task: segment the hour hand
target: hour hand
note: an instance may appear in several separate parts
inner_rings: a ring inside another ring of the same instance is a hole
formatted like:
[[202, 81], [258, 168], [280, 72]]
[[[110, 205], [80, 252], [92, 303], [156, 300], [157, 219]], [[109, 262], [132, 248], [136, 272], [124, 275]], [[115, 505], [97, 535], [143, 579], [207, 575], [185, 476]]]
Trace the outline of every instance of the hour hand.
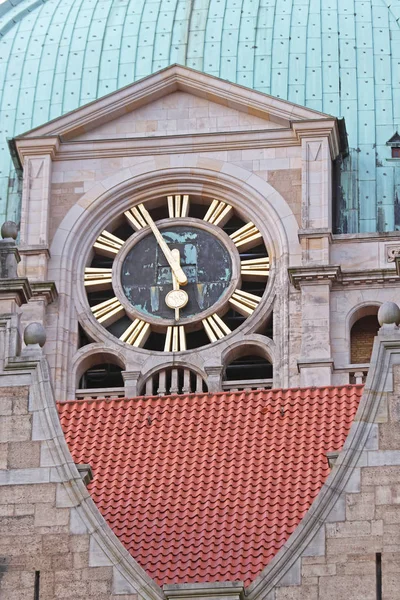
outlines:
[[178, 261], [174, 257], [169, 247], [163, 238], [161, 233], [155, 224], [152, 218], [147, 210], [142, 203], [138, 206], [146, 222], [150, 227], [162, 251], [174, 274], [179, 285], [187, 285], [187, 278], [185, 274]]
[[[168, 307], [175, 310], [175, 320], [178, 321], [179, 319], [179, 313], [180, 309], [184, 307], [188, 302], [188, 295], [186, 291], [179, 288], [179, 283], [175, 276], [172, 272], [173, 288], [166, 296], [165, 301]], [[180, 264], [180, 253], [178, 249], [173, 249], [172, 254], [175, 260]]]

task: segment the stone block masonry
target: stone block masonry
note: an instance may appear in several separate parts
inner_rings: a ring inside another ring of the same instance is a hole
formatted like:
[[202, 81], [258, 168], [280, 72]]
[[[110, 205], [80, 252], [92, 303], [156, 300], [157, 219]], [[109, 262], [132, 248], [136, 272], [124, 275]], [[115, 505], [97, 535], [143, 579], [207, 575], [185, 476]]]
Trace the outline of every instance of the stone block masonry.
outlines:
[[[111, 600], [161, 600], [163, 593], [130, 557], [102, 519], [91, 499], [70, 456], [60, 427], [49, 380], [48, 367], [41, 350], [29, 353], [29, 360], [19, 357], [14, 357], [14, 367], [0, 373], [0, 599], [5, 600], [55, 600], [60, 599]], [[21, 378], [30, 383], [21, 386]]]

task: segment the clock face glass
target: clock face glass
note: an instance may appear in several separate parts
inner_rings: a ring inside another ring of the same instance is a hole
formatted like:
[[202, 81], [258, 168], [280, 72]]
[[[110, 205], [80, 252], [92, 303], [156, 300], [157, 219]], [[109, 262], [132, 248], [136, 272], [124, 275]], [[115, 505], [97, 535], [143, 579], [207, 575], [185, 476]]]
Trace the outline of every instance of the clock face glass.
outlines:
[[88, 256], [84, 277], [90, 323], [97, 322], [97, 328], [90, 335], [95, 338], [100, 326], [121, 343], [151, 351], [179, 352], [213, 343], [229, 335], [257, 311], [268, 284], [270, 263], [263, 237], [256, 224], [228, 203], [217, 199], [185, 195], [175, 195], [156, 198], [147, 203], [132, 202], [131, 207], [113, 220], [113, 224], [99, 233]]
[[[169, 247], [179, 250], [180, 264], [187, 278], [187, 284], [183, 287], [188, 297], [186, 305], [180, 310], [180, 319], [192, 317], [212, 307], [223, 295], [230, 285], [232, 274], [232, 261], [228, 248], [211, 233], [199, 228], [183, 224], [162, 228], [161, 233]], [[171, 268], [153, 234], [149, 233], [132, 247], [123, 261], [121, 272], [121, 282], [124, 293], [132, 306], [143, 314], [162, 319], [171, 319], [173, 314], [166, 301], [167, 294], [172, 290], [173, 284]]]

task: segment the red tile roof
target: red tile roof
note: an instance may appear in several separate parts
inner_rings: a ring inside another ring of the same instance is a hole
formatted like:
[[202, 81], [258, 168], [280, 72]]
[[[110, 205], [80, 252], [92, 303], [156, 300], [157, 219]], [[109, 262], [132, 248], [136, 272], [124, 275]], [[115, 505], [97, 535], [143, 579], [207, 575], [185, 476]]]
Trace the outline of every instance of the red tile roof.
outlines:
[[96, 504], [113, 530], [140, 565], [160, 584], [170, 583], [243, 580], [248, 585], [269, 562], [296, 527], [318, 493], [329, 471], [325, 452], [342, 448], [363, 391], [361, 385], [338, 387], [260, 391], [109, 400], [72, 401], [58, 405], [62, 426], [75, 462], [90, 464], [95, 475], [89, 489]]

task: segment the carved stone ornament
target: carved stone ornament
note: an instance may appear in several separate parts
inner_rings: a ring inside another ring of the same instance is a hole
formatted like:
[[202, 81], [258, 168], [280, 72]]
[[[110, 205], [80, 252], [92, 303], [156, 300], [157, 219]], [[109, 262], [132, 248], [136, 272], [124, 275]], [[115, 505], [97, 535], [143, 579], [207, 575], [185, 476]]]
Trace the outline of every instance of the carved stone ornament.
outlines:
[[387, 249], [387, 262], [393, 262], [395, 261], [396, 257], [400, 256], [400, 245], [394, 245], [392, 246], [388, 246]]

